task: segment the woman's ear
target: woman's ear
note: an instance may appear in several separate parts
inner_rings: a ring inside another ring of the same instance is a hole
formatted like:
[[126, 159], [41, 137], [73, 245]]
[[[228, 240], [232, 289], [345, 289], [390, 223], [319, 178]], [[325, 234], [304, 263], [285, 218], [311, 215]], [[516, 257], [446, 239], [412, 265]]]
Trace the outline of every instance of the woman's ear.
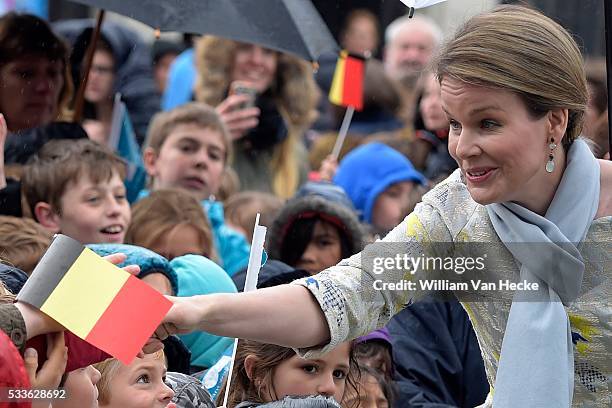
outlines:
[[157, 153], [150, 147], [146, 147], [143, 152], [143, 160], [145, 168], [147, 173], [150, 177], [154, 177], [156, 174], [156, 167], [155, 167], [158, 157]]
[[35, 220], [44, 227], [51, 232], [55, 234], [60, 232], [60, 218], [58, 214], [54, 211], [49, 203], [43, 202], [38, 202], [34, 208], [34, 214]]
[[567, 129], [569, 116], [568, 108], [557, 108], [549, 111], [547, 115], [548, 119], [548, 142], [551, 138], [554, 139], [556, 144], [560, 145], [563, 137]]

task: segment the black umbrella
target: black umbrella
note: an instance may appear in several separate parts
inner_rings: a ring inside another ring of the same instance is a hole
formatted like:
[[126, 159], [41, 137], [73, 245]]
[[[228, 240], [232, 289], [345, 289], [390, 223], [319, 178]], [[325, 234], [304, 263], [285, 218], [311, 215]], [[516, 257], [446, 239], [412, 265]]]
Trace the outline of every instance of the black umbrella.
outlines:
[[109, 10], [140, 21], [160, 31], [177, 31], [185, 33], [208, 34], [244, 42], [258, 44], [267, 48], [292, 54], [309, 61], [316, 61], [323, 52], [336, 51], [338, 47], [329, 30], [310, 0], [142, 0], [138, 1], [126, 0], [71, 0], [79, 3], [100, 8], [96, 28], [92, 33], [92, 37], [85, 61], [85, 67], [74, 105], [74, 120], [80, 122], [87, 79], [105, 10]]
[[210, 34], [239, 41], [258, 44], [268, 48], [292, 54], [309, 61], [316, 61], [324, 51], [336, 51], [338, 47], [330, 32], [310, 0], [138, 0], [72, 0], [79, 3], [115, 12], [142, 22], [161, 31], [177, 31], [185, 33]]

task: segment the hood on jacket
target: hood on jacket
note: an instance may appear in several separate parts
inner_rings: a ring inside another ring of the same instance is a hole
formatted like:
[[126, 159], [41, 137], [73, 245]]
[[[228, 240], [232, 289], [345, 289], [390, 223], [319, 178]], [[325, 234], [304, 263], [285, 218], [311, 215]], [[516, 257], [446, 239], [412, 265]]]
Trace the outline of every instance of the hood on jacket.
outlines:
[[278, 401], [274, 401], [266, 403], [255, 403], [246, 401], [239, 404], [234, 408], [252, 408], [256, 407], [261, 408], [340, 408], [340, 405], [332, 398], [319, 395], [317, 396], [298, 397], [292, 396], [288, 396]]
[[270, 237], [268, 245], [269, 254], [272, 259], [285, 260], [288, 254], [283, 253], [283, 244], [293, 224], [299, 219], [318, 218], [335, 225], [346, 236], [349, 246], [348, 250], [352, 255], [362, 250], [364, 245], [364, 231], [355, 213], [339, 201], [333, 201], [323, 195], [317, 194], [310, 194], [305, 196], [294, 198], [288, 201], [278, 214], [271, 227], [268, 236]]
[[[115, 83], [115, 91], [120, 92], [125, 103], [136, 132], [139, 144], [144, 141], [148, 125], [153, 115], [160, 110], [160, 96], [157, 90], [153, 75], [151, 49], [141, 38], [137, 33], [126, 27], [111, 21], [105, 21], [101, 30], [101, 37], [111, 46], [115, 59], [116, 72]], [[73, 78], [79, 83], [81, 66], [89, 41], [94, 24], [94, 20], [88, 19], [77, 19], [58, 22], [53, 24], [53, 29], [69, 41], [73, 48], [70, 59], [72, 67]]]
[[181, 408], [215, 408], [215, 404], [213, 402], [209, 393], [200, 381], [195, 377], [180, 373], [170, 371], [166, 373], [166, 383], [175, 393], [171, 401]]
[[[207, 258], [199, 255], [184, 255], [170, 260], [170, 265], [177, 277], [179, 290], [177, 295], [183, 297], [216, 293], [237, 293], [236, 288], [232, 280], [222, 268]], [[192, 353], [191, 360], [191, 366], [207, 368], [215, 364], [227, 347], [234, 343], [233, 339], [214, 335], [200, 331], [179, 336]]]
[[340, 163], [333, 181], [344, 189], [360, 214], [360, 220], [371, 224], [373, 207], [377, 197], [393, 184], [405, 181], [410, 181], [420, 184], [425, 184], [425, 179], [422, 174], [417, 171], [406, 157], [394, 149], [382, 143], [377, 142], [360, 146], [348, 153]]

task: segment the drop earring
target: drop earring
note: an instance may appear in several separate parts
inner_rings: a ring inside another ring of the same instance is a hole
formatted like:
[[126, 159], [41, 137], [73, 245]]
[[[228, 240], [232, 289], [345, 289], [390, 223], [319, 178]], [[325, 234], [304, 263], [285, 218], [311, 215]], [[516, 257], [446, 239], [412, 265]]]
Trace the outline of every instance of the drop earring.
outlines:
[[549, 145], [550, 151], [549, 155], [549, 159], [546, 164], [545, 168], [548, 173], [552, 173], [554, 171], [555, 165], [554, 160], [553, 151], [557, 146], [555, 142], [554, 144], [554, 139], [551, 138], [551, 141]]

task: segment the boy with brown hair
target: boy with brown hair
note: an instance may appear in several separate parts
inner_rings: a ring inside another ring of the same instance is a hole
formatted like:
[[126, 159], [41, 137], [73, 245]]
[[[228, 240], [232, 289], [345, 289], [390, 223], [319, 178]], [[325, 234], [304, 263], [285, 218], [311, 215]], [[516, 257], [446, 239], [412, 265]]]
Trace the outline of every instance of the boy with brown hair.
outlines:
[[32, 271], [50, 244], [51, 240], [51, 233], [31, 219], [8, 216], [0, 216], [0, 258], [30, 275]]
[[25, 167], [22, 179], [22, 189], [34, 219], [52, 233], [60, 232], [84, 243], [122, 243], [131, 218], [130, 209], [123, 180], [126, 173], [126, 165], [119, 157], [105, 147], [87, 139], [75, 141], [58, 140], [47, 143], [30, 164]]

